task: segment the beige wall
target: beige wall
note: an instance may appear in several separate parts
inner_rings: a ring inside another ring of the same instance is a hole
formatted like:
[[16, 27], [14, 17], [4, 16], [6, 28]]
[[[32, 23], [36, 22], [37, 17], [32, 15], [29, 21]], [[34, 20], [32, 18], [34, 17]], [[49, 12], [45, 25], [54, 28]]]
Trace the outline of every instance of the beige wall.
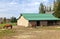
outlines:
[[22, 15], [21, 18], [17, 20], [17, 25], [19, 26], [23, 26], [28, 27], [28, 20], [26, 20]]

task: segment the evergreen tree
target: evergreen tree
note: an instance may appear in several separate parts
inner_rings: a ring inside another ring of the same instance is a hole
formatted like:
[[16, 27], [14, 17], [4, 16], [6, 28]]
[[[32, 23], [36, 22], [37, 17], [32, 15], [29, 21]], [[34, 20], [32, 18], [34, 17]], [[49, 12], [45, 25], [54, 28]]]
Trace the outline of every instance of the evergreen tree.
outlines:
[[53, 11], [57, 10], [56, 9], [56, 1], [54, 0], [54, 6]]
[[17, 21], [16, 17], [11, 17], [11, 19], [10, 19], [12, 23], [16, 23]]
[[41, 3], [39, 7], [39, 13], [45, 13], [45, 11], [43, 3]]
[[50, 5], [49, 10], [50, 13], [52, 10]]
[[6, 17], [4, 17], [3, 22], [6, 23]]
[[54, 5], [56, 5], [54, 11], [54, 15], [59, 18], [60, 18], [60, 0], [56, 0], [56, 4]]

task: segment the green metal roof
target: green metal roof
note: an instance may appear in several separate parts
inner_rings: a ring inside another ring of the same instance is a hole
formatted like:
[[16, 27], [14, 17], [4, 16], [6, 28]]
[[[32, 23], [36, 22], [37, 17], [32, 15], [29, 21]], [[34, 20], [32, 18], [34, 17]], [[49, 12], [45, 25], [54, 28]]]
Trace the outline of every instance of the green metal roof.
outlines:
[[22, 14], [23, 17], [28, 20], [60, 20], [60, 19], [55, 17], [51, 14], [40, 14], [32, 13], [30, 14]]

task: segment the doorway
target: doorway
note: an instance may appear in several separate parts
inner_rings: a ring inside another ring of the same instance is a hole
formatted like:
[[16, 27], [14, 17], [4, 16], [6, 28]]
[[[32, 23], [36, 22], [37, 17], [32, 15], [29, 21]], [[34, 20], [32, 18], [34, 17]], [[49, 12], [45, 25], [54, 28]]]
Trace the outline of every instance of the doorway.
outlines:
[[37, 26], [40, 26], [40, 21], [37, 21]]

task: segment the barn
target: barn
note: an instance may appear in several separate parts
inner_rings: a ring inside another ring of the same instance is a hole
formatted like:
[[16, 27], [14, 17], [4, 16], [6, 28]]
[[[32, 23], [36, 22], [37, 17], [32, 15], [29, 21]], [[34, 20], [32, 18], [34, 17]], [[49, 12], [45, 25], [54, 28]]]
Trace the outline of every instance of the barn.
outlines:
[[31, 27], [35, 26], [33, 27], [40, 26], [49, 26], [60, 25], [60, 18], [58, 18], [54, 16], [52, 15], [54, 14], [38, 14], [34, 13], [36, 14], [32, 13], [29, 14], [27, 13], [23, 14], [22, 13], [17, 21], [17, 25], [20, 26], [26, 26], [24, 27], [33, 26]]

